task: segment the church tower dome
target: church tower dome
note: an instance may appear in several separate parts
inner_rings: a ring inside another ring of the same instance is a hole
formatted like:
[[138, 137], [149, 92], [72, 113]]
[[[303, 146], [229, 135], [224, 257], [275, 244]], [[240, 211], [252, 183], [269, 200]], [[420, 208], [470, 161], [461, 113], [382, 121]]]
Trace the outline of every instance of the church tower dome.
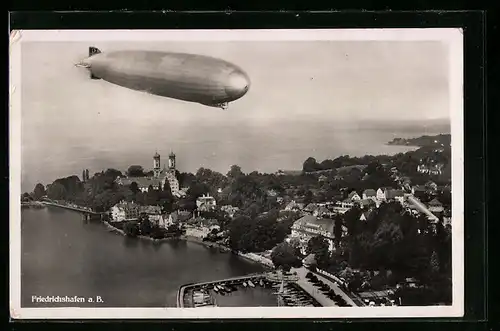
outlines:
[[160, 176], [161, 171], [161, 167], [160, 156], [156, 150], [154, 157], [153, 155], [153, 169], [154, 177], [157, 178]]
[[175, 170], [176, 168], [176, 157], [174, 153], [172, 152], [171, 151], [169, 155], [168, 166], [169, 170]]

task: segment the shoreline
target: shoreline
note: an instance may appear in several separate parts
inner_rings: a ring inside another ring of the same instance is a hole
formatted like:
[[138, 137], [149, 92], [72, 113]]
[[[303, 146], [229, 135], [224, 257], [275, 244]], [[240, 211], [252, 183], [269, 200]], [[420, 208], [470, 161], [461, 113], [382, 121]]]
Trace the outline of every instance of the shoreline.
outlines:
[[[177, 240], [181, 240], [198, 244], [205, 246], [205, 247], [216, 248], [222, 253], [231, 253], [245, 260], [258, 264], [267, 270], [273, 270], [274, 268], [273, 264], [270, 260], [259, 255], [254, 253], [248, 253], [234, 252], [228, 247], [215, 242], [205, 241], [198, 237], [182, 235], [178, 237], [155, 239], [147, 236], [139, 235], [136, 238], [140, 240], [147, 240], [156, 243], [160, 243]], [[126, 233], [121, 229], [114, 226], [108, 221], [100, 220], [110, 232], [114, 232], [119, 234], [125, 237], [127, 237]]]
[[[182, 235], [178, 237], [168, 238], [156, 239], [149, 237], [140, 235], [134, 238], [142, 240], [146, 240], [151, 241], [157, 243], [161, 243], [176, 240], [181, 240], [201, 245], [206, 247], [219, 249], [219, 252], [224, 253], [231, 253], [241, 258], [250, 262], [256, 263], [260, 265], [267, 270], [273, 270], [272, 262], [266, 263], [241, 252], [234, 252], [228, 247], [214, 242], [204, 241], [198, 237]], [[120, 229], [115, 227], [107, 221], [102, 221], [105, 225], [111, 232], [115, 232], [123, 236], [127, 236], [124, 231]]]

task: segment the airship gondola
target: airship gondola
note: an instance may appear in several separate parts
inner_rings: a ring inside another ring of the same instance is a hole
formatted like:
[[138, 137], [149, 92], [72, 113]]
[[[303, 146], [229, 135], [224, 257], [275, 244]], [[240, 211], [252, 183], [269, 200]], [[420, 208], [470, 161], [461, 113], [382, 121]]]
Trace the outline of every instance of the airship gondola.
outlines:
[[229, 102], [235, 101], [246, 94], [250, 86], [250, 80], [247, 74], [240, 67], [224, 60], [202, 55], [153, 51], [128, 50], [105, 53], [94, 47], [89, 47], [89, 57], [75, 65], [77, 66], [87, 68], [91, 79], [101, 79], [114, 84], [134, 90], [141, 91], [160, 96], [226, 109]]

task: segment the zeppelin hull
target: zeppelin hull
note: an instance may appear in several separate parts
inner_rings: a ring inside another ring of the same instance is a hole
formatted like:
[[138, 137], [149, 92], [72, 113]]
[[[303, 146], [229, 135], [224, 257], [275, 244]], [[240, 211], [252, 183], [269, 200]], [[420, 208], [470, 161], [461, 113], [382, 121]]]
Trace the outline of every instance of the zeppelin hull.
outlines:
[[247, 75], [238, 67], [228, 62], [222, 60], [204, 56], [189, 54], [154, 52], [128, 51], [105, 53], [95, 54], [89, 58], [89, 68], [93, 76], [124, 87], [161, 96], [210, 105], [215, 105], [233, 101], [241, 97], [247, 92], [250, 83]]

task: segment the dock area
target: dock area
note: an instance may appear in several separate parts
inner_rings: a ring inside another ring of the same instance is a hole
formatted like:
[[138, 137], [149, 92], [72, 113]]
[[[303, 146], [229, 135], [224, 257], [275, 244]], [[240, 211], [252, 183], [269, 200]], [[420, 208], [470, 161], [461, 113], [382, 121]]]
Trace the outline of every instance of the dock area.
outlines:
[[[257, 274], [253, 274], [225, 279], [206, 282], [186, 284], [180, 287], [177, 296], [177, 308], [185, 308], [205, 306], [214, 306], [217, 304], [213, 300], [207, 299], [209, 297], [208, 290], [214, 290], [218, 292], [220, 287], [222, 292], [224, 291], [238, 285], [245, 286], [251, 286], [248, 282], [254, 286], [264, 280], [266, 277], [266, 273], [261, 273]], [[202, 302], [199, 303], [195, 302], [195, 299], [199, 294], [208, 294], [201, 298]], [[193, 295], [193, 298], [186, 297], [188, 292]]]
[[[253, 306], [321, 306], [321, 303], [303, 289], [298, 282], [300, 277], [291, 274], [287, 275], [280, 274], [273, 272], [268, 272], [264, 273], [254, 274], [244, 276], [206, 282], [193, 284], [187, 284], [180, 287], [177, 296], [177, 308], [230, 306], [235, 305], [237, 301], [246, 303]], [[242, 296], [246, 298], [242, 302]]]

